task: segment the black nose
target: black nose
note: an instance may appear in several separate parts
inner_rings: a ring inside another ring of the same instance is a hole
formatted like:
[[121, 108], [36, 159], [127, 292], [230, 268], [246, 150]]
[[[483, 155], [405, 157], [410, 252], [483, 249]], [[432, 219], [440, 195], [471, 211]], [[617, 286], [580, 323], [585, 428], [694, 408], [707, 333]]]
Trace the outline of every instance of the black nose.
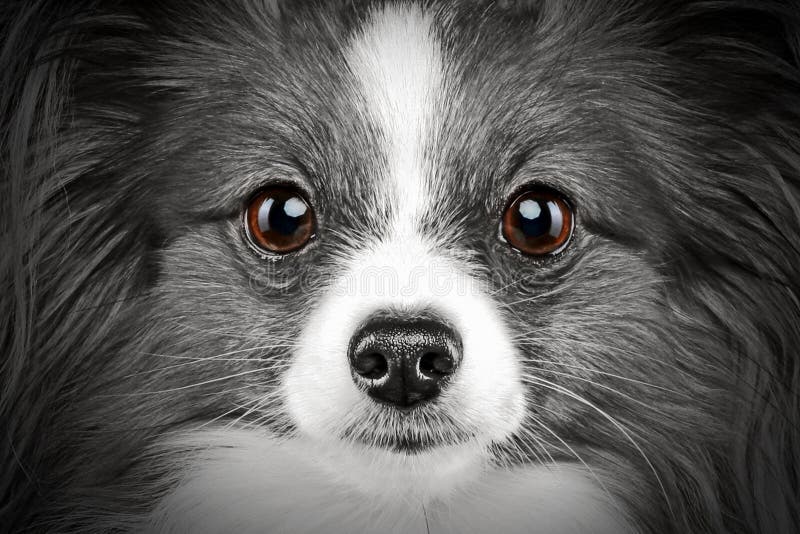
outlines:
[[452, 328], [437, 320], [423, 319], [408, 321], [382, 318], [370, 321], [360, 328], [352, 338], [349, 348], [349, 358], [354, 380], [366, 387], [368, 395], [378, 401], [404, 410], [437, 396], [460, 363], [462, 350], [460, 338]]

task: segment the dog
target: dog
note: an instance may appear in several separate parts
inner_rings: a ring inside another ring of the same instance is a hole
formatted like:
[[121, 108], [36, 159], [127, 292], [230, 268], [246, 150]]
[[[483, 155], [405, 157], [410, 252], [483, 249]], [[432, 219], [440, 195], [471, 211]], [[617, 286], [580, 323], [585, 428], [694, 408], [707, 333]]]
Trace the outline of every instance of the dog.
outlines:
[[5, 1], [2, 18], [2, 315], [0, 524], [4, 532], [481, 533], [800, 533], [800, 75], [800, 8], [790, 0], [629, 2], [621, 0], [429, 1], [75, 1]]

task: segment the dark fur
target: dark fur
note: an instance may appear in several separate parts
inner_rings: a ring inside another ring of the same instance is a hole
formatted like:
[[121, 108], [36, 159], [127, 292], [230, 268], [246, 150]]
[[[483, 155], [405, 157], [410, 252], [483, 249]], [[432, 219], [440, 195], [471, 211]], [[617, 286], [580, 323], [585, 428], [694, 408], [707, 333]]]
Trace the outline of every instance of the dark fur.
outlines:
[[[577, 449], [627, 505], [643, 532], [800, 533], [800, 90], [800, 9], [794, 1], [589, 1], [454, 4], [457, 15], [442, 29], [461, 92], [438, 139], [436, 156], [445, 186], [437, 194], [454, 219], [425, 221], [430, 232], [471, 258], [500, 289], [522, 273], [524, 280], [496, 296], [512, 326], [535, 341], [519, 340], [531, 373], [589, 399], [631, 430], [627, 440], [609, 420], [534, 381], [530, 386], [531, 411]], [[0, 366], [0, 530], [78, 532], [127, 530], [171, 486], [173, 459], [157, 453], [157, 438], [228, 413], [240, 386], [272, 388], [276, 377], [251, 378], [252, 362], [195, 361], [188, 371], [163, 355], [198, 357], [293, 340], [343, 250], [358, 246], [352, 236], [372, 233], [388, 215], [369, 184], [370, 162], [379, 159], [368, 127], [356, 122], [336, 45], [364, 12], [365, 2], [296, 2], [282, 8], [281, 22], [265, 3], [159, 2], [6, 2], [0, 8], [0, 115], [2, 119]], [[280, 164], [301, 170], [312, 183], [330, 232], [312, 251], [266, 266], [241, 243], [237, 225], [241, 200]], [[491, 238], [507, 177], [548, 181], [571, 195], [580, 210], [576, 244], [558, 261], [540, 264], [508, 254]], [[279, 405], [267, 408], [267, 427], [291, 432]], [[258, 353], [267, 361], [287, 359], [287, 349], [271, 348]], [[280, 270], [284, 286], [278, 288], [269, 269]], [[536, 295], [536, 305], [514, 304]]]

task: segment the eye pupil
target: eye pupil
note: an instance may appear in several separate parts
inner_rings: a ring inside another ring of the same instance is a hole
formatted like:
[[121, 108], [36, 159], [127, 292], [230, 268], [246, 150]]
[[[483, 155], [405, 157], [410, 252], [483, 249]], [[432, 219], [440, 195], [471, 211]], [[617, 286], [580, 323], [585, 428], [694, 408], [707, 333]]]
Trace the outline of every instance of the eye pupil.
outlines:
[[262, 191], [251, 200], [247, 208], [245, 219], [248, 237], [253, 244], [259, 248], [272, 252], [285, 253], [299, 249], [303, 246], [313, 237], [314, 227], [314, 219], [313, 210], [299, 192], [290, 187], [272, 187]]
[[258, 225], [261, 232], [268, 232], [273, 231], [285, 235], [289, 235], [294, 234], [303, 223], [305, 215], [307, 211], [307, 207], [303, 201], [296, 197], [291, 197], [284, 201], [268, 198], [263, 202], [258, 212]]
[[503, 218], [502, 229], [503, 236], [510, 245], [526, 254], [533, 255], [544, 255], [556, 253], [564, 247], [568, 241], [572, 230], [572, 215], [570, 207], [563, 198], [550, 191], [530, 191], [517, 196], [507, 208]]
[[520, 203], [518, 211], [520, 216], [520, 226], [523, 233], [529, 237], [537, 237], [551, 232], [550, 202], [543, 206], [542, 202], [528, 199]]

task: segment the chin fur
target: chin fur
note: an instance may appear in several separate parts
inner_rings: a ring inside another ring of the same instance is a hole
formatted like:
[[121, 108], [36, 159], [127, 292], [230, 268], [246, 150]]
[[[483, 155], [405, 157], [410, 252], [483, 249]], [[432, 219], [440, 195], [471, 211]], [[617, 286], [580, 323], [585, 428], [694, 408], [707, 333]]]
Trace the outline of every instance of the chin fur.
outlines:
[[192, 458], [192, 466], [174, 489], [153, 512], [147, 527], [158, 532], [298, 532], [331, 533], [370, 532], [378, 528], [384, 532], [531, 532], [551, 534], [586, 532], [605, 534], [634, 532], [608, 493], [601, 491], [585, 468], [573, 464], [503, 468], [493, 465], [485, 451], [475, 447], [447, 447], [413, 456], [340, 443], [318, 443], [301, 439], [274, 439], [261, 432], [208, 431], [181, 437], [169, 443], [168, 447]]

